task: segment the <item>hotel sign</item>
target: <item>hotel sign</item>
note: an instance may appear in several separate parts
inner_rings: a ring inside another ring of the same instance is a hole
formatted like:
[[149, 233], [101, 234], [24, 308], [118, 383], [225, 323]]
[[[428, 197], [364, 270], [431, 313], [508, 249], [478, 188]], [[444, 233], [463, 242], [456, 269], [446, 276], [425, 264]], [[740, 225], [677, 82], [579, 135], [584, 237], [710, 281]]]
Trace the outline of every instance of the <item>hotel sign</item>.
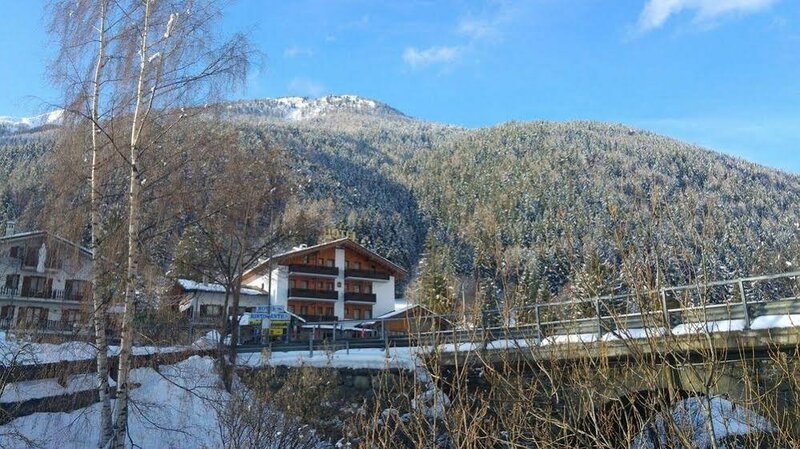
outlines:
[[353, 231], [341, 229], [331, 228], [326, 228], [323, 234], [323, 241], [327, 241], [336, 240], [344, 238], [348, 238], [354, 241], [356, 240], [356, 233]]

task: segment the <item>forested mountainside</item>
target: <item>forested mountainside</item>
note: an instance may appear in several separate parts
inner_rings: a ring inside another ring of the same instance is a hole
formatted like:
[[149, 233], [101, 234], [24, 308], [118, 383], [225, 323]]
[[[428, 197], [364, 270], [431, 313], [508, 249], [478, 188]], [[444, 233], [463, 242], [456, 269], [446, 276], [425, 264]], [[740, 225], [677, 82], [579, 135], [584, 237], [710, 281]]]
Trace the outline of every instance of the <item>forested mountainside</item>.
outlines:
[[[302, 181], [301, 197], [328, 223], [353, 230], [363, 242], [414, 272], [431, 234], [439, 250], [448, 254], [450, 276], [482, 279], [491, 291], [503, 296], [505, 289], [524, 287], [525, 295], [555, 294], [566, 289], [591, 294], [624, 290], [632, 277], [679, 283], [702, 277], [716, 278], [783, 270], [798, 263], [800, 228], [800, 177], [729, 157], [647, 132], [595, 122], [513, 123], [473, 130], [415, 120], [380, 102], [349, 96], [310, 100], [298, 98], [242, 101], [220, 105], [223, 119], [234, 123], [244, 137], [265, 135], [288, 150]], [[42, 177], [54, 131], [34, 131], [0, 136], [0, 195], [3, 217], [21, 217], [21, 226], [35, 227], [36, 216], [31, 207], [41, 201]]]

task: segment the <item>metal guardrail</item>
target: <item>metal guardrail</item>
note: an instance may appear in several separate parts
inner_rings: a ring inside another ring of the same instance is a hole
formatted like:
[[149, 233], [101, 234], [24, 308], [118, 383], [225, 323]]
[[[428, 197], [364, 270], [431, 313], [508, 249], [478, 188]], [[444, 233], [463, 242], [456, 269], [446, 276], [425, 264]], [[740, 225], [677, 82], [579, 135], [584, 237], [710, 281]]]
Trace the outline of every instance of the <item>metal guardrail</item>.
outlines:
[[[336, 341], [336, 331], [331, 343], [353, 345], [363, 341], [364, 347], [417, 346], [444, 344], [482, 343], [503, 339], [525, 339], [541, 343], [545, 338], [582, 334], [594, 335], [599, 338], [608, 333], [624, 334], [631, 329], [662, 329], [668, 334], [679, 324], [706, 323], [741, 319], [745, 331], [756, 317], [771, 315], [800, 314], [800, 271], [774, 275], [749, 277], [733, 280], [664, 288], [653, 291], [538, 304], [522, 307], [484, 312], [478, 316], [448, 314], [432, 315], [415, 318], [378, 318], [367, 320], [371, 328], [380, 331], [381, 339], [354, 338]], [[402, 335], [389, 335], [393, 322], [402, 322], [406, 325], [425, 323], [433, 327], [434, 323], [460, 323], [461, 328], [449, 329], [435, 329]], [[290, 351], [298, 345], [289, 343], [273, 343], [266, 345], [254, 345], [240, 348], [242, 352], [253, 352], [257, 348], [270, 347], [273, 352]], [[708, 302], [709, 298], [716, 300], [721, 296], [713, 293], [713, 289], [722, 289], [727, 300], [723, 302]], [[312, 323], [318, 326], [342, 326], [341, 322], [333, 321], [325, 322]], [[784, 282], [783, 286], [763, 286], [770, 281]], [[765, 299], [770, 293], [779, 299]], [[314, 338], [313, 333], [310, 342], [313, 348]]]

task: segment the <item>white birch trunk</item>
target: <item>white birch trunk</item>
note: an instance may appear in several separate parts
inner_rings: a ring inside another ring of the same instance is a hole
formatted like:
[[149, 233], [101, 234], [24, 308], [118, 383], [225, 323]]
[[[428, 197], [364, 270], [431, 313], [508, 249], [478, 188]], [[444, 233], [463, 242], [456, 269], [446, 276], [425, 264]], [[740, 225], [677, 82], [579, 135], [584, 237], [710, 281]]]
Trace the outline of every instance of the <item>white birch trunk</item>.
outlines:
[[96, 293], [100, 291], [99, 272], [99, 248], [101, 241], [100, 201], [98, 175], [98, 156], [99, 150], [98, 135], [100, 131], [98, 124], [100, 119], [99, 108], [99, 100], [101, 93], [101, 81], [105, 64], [106, 22], [108, 11], [108, 0], [101, 0], [100, 5], [99, 47], [93, 82], [93, 88], [91, 108], [92, 126], [92, 157], [90, 182], [91, 192], [91, 226], [92, 260], [93, 266], [91, 278], [93, 305], [93, 321], [95, 332], [97, 379], [98, 394], [100, 405], [100, 424], [98, 444], [98, 448], [104, 448], [112, 436], [112, 421], [109, 384], [108, 380], [109, 374], [106, 332], [106, 314], [107, 306], [103, 297]]
[[119, 357], [119, 366], [117, 384], [117, 398], [115, 406], [116, 423], [113, 444], [114, 449], [124, 449], [127, 430], [128, 410], [130, 359], [133, 335], [133, 319], [135, 312], [135, 286], [138, 270], [138, 252], [140, 220], [140, 193], [141, 183], [138, 162], [138, 149], [139, 134], [142, 128], [138, 121], [144, 105], [144, 89], [146, 68], [148, 60], [148, 39], [151, 4], [156, 0], [145, 0], [145, 8], [141, 38], [139, 75], [132, 121], [129, 162], [130, 166], [128, 248], [128, 255], [126, 279], [124, 308], [121, 335], [121, 347]]

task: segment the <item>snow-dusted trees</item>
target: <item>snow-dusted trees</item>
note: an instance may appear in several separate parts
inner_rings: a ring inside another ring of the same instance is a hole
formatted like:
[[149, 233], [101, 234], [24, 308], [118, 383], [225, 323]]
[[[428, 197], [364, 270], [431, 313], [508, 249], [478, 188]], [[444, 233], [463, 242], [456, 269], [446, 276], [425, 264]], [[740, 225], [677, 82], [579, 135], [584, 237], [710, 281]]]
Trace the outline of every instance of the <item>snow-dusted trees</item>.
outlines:
[[417, 283], [412, 300], [416, 303], [422, 304], [437, 313], [444, 314], [452, 313], [455, 302], [455, 276], [451, 253], [445, 244], [437, 240], [433, 235], [429, 233], [425, 243], [425, 251], [419, 265]]

